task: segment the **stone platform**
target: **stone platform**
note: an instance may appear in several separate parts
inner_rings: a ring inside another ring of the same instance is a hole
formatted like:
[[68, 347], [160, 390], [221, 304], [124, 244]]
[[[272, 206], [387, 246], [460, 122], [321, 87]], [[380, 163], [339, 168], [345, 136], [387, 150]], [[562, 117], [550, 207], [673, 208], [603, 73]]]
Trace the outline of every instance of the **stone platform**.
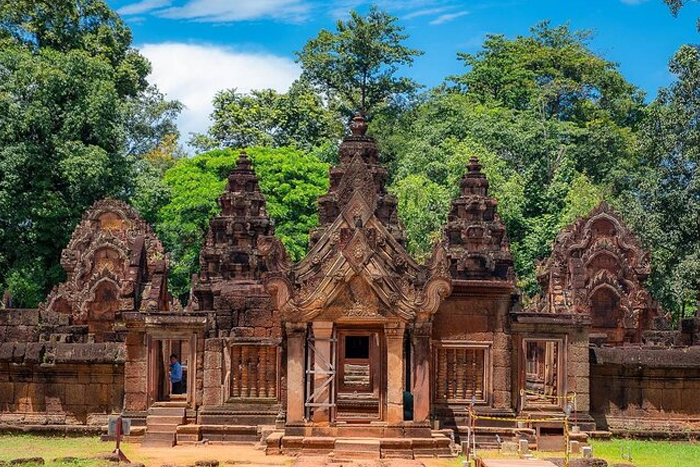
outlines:
[[532, 460], [510, 459], [481, 459], [481, 467], [556, 467], [556, 465], [550, 461], [540, 460]]
[[362, 437], [344, 438], [313, 436], [309, 437], [284, 435], [283, 433], [273, 433], [266, 439], [266, 454], [278, 454], [312, 456], [328, 455], [332, 458], [342, 460], [365, 459], [390, 459], [449, 458], [457, 456], [453, 446], [452, 440], [442, 433], [436, 432], [429, 437], [417, 438], [380, 438]]

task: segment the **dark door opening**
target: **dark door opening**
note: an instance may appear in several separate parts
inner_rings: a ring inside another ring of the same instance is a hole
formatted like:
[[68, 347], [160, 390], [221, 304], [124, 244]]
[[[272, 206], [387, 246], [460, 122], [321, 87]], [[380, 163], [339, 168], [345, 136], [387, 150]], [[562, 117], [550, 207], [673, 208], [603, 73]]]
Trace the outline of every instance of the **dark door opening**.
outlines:
[[336, 405], [337, 403], [336, 419], [350, 422], [354, 421], [361, 422], [381, 419], [382, 413], [382, 397], [381, 393], [382, 377], [381, 333], [377, 331], [357, 330], [338, 330], [338, 339], [337, 392]]

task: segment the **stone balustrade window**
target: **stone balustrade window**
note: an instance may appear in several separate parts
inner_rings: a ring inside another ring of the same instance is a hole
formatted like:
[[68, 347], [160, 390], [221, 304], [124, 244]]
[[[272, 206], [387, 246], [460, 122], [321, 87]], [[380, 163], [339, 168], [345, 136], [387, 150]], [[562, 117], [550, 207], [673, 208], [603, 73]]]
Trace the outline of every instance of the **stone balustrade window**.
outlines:
[[277, 351], [277, 346], [270, 345], [243, 344], [245, 345], [232, 345], [231, 350], [231, 398], [277, 398], [277, 368], [278, 364]]
[[490, 353], [490, 345], [462, 343], [437, 343], [435, 357], [435, 400], [440, 402], [468, 404], [473, 400], [478, 403], [486, 403], [489, 395]]

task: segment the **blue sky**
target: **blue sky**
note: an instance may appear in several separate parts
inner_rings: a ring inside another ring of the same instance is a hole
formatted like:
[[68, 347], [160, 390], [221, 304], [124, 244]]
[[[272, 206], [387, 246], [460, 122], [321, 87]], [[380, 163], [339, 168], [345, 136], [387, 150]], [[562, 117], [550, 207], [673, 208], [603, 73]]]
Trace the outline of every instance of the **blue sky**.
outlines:
[[700, 3], [691, 3], [674, 19], [661, 0], [394, 0], [380, 0], [373, 2], [353, 0], [107, 0], [125, 18], [133, 31], [135, 44], [153, 63], [152, 79], [169, 97], [181, 100], [187, 107], [178, 123], [185, 140], [189, 132], [203, 132], [207, 130], [212, 97], [218, 90], [235, 87], [244, 92], [256, 88], [271, 88], [284, 91], [300, 72], [293, 53], [322, 28], [333, 29], [337, 19], [346, 17], [350, 8], [366, 11], [370, 3], [375, 3], [399, 18], [410, 37], [406, 44], [425, 52], [404, 74], [428, 86], [438, 85], [449, 75], [460, 73], [464, 67], [456, 59], [456, 52], [477, 52], [486, 34], [499, 33], [511, 37], [527, 34], [529, 28], [540, 20], [550, 19], [554, 25], [567, 22], [575, 29], [593, 29], [596, 34], [590, 46], [605, 58], [619, 63], [621, 71], [629, 81], [644, 89], [652, 99], [659, 87], [667, 85], [673, 78], [667, 71], [668, 60], [682, 43], [700, 43], [696, 22], [700, 15]]

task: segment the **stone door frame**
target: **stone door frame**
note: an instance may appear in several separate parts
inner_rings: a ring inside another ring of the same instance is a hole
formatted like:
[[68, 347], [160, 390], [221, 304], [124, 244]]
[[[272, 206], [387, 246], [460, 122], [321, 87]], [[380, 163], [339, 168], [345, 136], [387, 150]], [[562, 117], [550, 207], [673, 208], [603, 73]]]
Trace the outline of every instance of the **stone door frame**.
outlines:
[[[377, 394], [378, 406], [376, 418], [372, 417], [354, 419], [339, 417], [337, 408], [331, 422], [353, 422], [364, 423], [372, 421], [384, 421], [386, 417], [387, 388], [387, 369], [386, 365], [387, 355], [386, 340], [383, 326], [371, 325], [351, 325], [335, 324], [335, 332], [338, 342], [337, 346], [338, 350], [335, 365], [337, 369], [335, 376], [336, 380], [335, 387], [335, 400], [338, 401], [338, 395], [344, 383], [339, 379], [344, 375], [342, 365], [345, 359], [342, 354], [345, 347], [343, 340], [346, 336], [367, 336], [369, 340], [369, 346], [370, 382], [371, 392]], [[376, 344], [372, 344], [372, 339], [376, 339]]]
[[[567, 363], [568, 345], [568, 334], [538, 334], [534, 333], [519, 337], [518, 354], [518, 386], [520, 393], [518, 399], [519, 411], [534, 410], [564, 410], [567, 401], [561, 397], [568, 393], [567, 385], [568, 377], [568, 367]], [[530, 342], [555, 342], [558, 346], [557, 365], [558, 369], [556, 377], [557, 393], [558, 398], [556, 403], [532, 405], [527, 403], [527, 398], [524, 392], [526, 388], [527, 354], [527, 344]]]
[[147, 348], [147, 387], [148, 405], [149, 407], [159, 402], [164, 402], [159, 400], [160, 380], [158, 373], [160, 369], [158, 362], [159, 358], [159, 349], [158, 342], [175, 340], [184, 341], [188, 341], [189, 347], [185, 402], [190, 409], [194, 407], [195, 393], [195, 385], [197, 370], [197, 355], [196, 350], [198, 337], [196, 332], [186, 331], [181, 331], [177, 332], [149, 332], [146, 334]]

